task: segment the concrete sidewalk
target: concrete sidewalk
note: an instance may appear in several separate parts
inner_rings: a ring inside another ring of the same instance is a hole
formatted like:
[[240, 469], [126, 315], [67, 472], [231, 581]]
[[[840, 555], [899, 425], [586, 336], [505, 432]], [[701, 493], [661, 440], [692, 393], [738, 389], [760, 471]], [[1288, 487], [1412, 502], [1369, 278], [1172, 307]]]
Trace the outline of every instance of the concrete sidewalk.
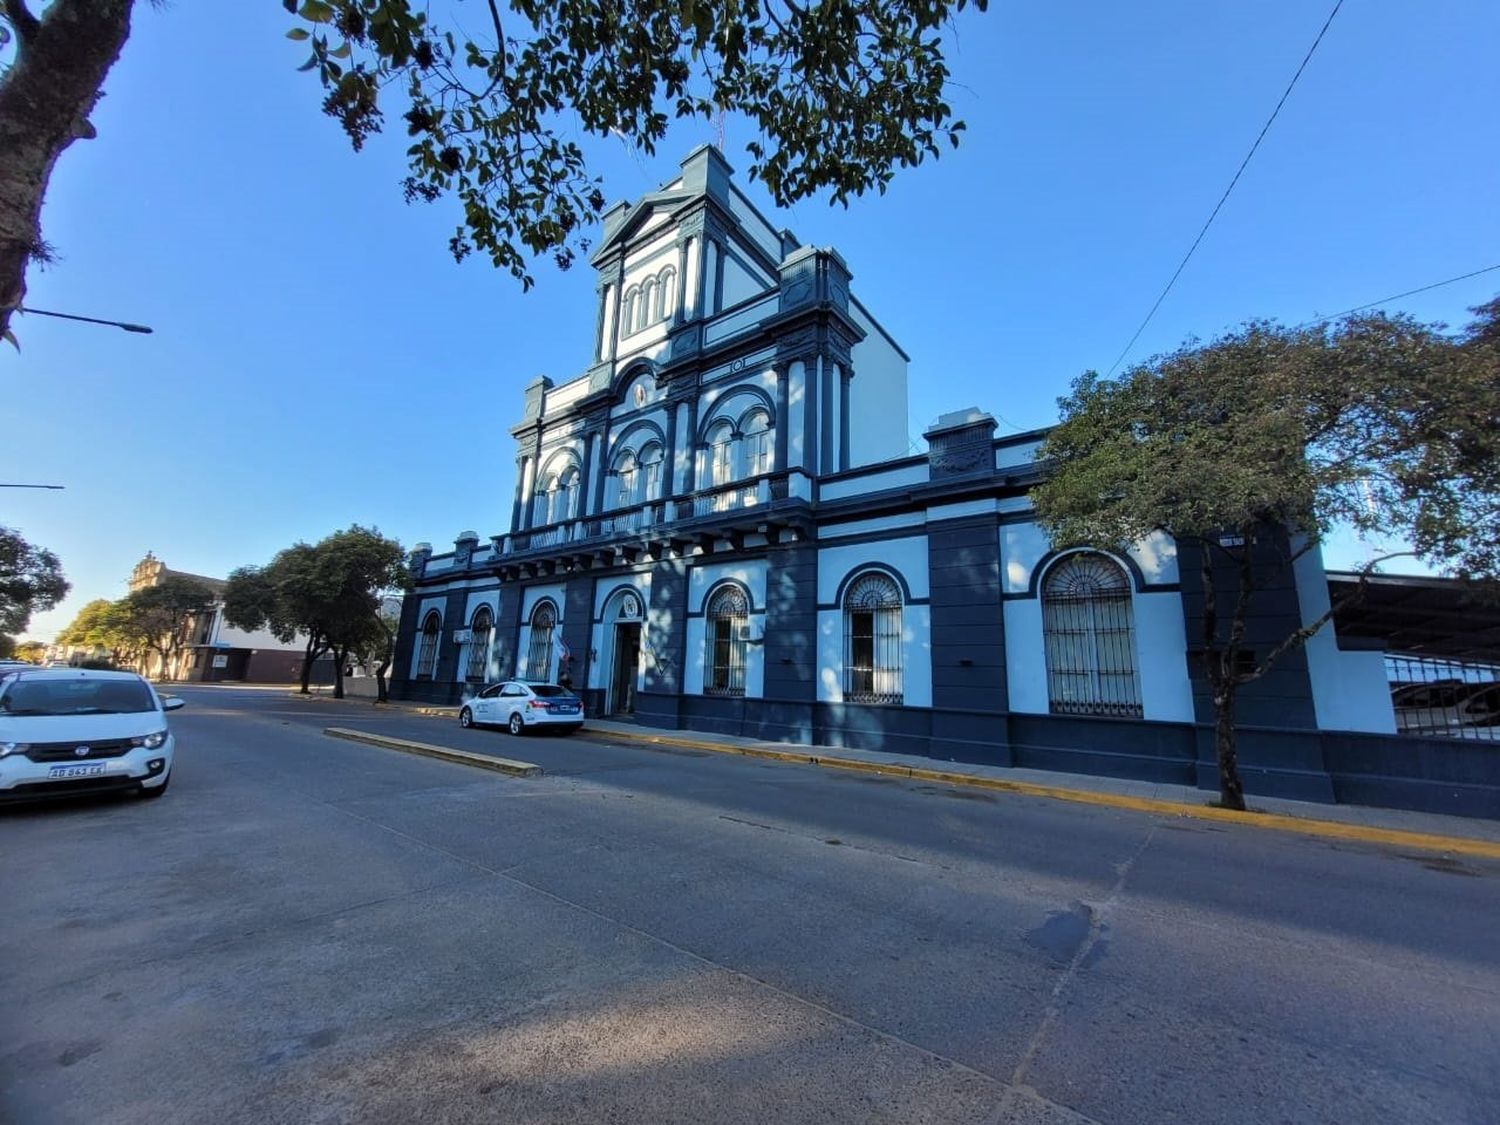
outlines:
[[[850, 769], [948, 784], [965, 785], [1161, 814], [1184, 815], [1347, 839], [1440, 849], [1449, 841], [1455, 849], [1500, 858], [1500, 821], [1367, 806], [1324, 804], [1251, 796], [1252, 813], [1242, 814], [1211, 807], [1217, 793], [1191, 786], [1041, 770], [950, 762], [914, 755], [765, 741], [737, 736], [693, 731], [674, 731], [590, 717], [583, 733], [636, 745], [659, 745], [739, 754], [820, 767]], [[394, 702], [377, 707], [456, 722], [459, 708]], [[1466, 841], [1478, 845], [1477, 850], [1463, 847]]]

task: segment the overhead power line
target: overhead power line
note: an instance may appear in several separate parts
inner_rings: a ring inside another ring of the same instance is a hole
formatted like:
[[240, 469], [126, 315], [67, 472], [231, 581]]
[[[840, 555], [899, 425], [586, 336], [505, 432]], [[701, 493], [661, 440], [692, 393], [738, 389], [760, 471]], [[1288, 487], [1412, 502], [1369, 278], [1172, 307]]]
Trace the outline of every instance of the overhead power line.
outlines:
[[1220, 198], [1166, 285], [1147, 314], [1109, 370], [1109, 376], [1119, 367], [1157, 312], [1207, 233], [1276, 119], [1345, 0], [1337, 0], [1328, 16], [1281, 96]]
[[1295, 327], [1300, 328], [1322, 321], [1336, 320], [1370, 308], [1386, 305], [1392, 302], [1496, 271], [1500, 269], [1500, 262], [1483, 268], [1369, 302], [1326, 317], [1316, 317]]

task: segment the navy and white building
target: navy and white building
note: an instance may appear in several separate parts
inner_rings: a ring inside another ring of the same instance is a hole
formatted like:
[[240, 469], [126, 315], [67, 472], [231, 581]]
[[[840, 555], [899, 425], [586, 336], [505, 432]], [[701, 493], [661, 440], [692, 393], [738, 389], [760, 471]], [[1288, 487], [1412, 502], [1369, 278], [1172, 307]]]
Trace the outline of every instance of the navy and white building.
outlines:
[[[568, 380], [539, 379], [527, 387], [516, 426], [517, 482], [506, 531], [484, 537], [464, 531], [447, 551], [421, 544], [411, 557], [413, 587], [404, 601], [394, 685], [396, 698], [454, 704], [488, 682], [513, 678], [571, 682], [593, 715], [631, 717], [638, 723], [967, 760], [1213, 784], [1211, 708], [1192, 650], [1201, 626], [1199, 560], [1159, 533], [1122, 553], [1052, 550], [1027, 501], [1041, 433], [997, 436], [994, 418], [975, 408], [939, 418], [915, 454], [907, 435], [908, 356], [852, 290], [850, 268], [835, 250], [808, 246], [764, 218], [736, 187], [722, 155], [707, 146], [690, 153], [673, 182], [609, 213], [591, 261], [598, 274], [592, 365]], [[1334, 799], [1351, 786], [1329, 755], [1386, 753], [1397, 732], [1379, 644], [1346, 644], [1328, 627], [1240, 696], [1241, 754], [1249, 789]], [[1251, 632], [1268, 646], [1328, 605], [1328, 581], [1314, 552], [1285, 587], [1263, 595]]]

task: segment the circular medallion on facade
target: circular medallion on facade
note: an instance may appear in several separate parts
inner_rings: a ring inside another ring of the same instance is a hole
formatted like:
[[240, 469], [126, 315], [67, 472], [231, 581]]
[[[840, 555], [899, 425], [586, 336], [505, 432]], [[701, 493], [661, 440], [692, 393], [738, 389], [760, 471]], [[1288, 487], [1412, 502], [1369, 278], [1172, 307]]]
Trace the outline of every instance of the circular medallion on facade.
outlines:
[[743, 358], [733, 360], [730, 365], [730, 369], [733, 374], [741, 371], [745, 368], [745, 362]]
[[640, 614], [640, 604], [637, 598], [633, 595], [627, 595], [622, 599], [620, 612], [622, 617], [627, 618], [637, 618]]
[[636, 406], [640, 407], [645, 405], [647, 397], [647, 393], [644, 384], [637, 383], [634, 389], [634, 401]]

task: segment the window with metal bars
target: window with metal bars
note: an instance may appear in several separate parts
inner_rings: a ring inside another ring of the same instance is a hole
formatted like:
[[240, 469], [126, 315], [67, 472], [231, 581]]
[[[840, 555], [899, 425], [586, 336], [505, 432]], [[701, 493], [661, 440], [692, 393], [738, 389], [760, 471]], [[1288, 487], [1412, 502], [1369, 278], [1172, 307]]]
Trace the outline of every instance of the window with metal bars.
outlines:
[[1066, 556], [1049, 570], [1042, 588], [1043, 627], [1050, 710], [1054, 713], [1139, 717], [1143, 714], [1135, 655], [1131, 585], [1124, 568], [1107, 557], [1092, 551]]
[[469, 681], [484, 682], [488, 677], [488, 669], [493, 620], [491, 612], [488, 607], [482, 607], [475, 613], [470, 627], [471, 633], [466, 662], [465, 678]]
[[553, 638], [556, 624], [556, 609], [550, 601], [542, 601], [532, 613], [528, 653], [526, 679], [537, 682], [545, 682], [550, 678], [552, 659]]
[[416, 669], [417, 679], [433, 679], [435, 675], [441, 626], [440, 616], [435, 611], [429, 613], [425, 619], [422, 629]]
[[748, 630], [749, 601], [742, 588], [731, 583], [722, 586], [710, 597], [705, 614], [706, 636], [706, 672], [704, 691], [708, 695], [744, 696]]
[[901, 703], [903, 699], [903, 617], [901, 593], [895, 581], [886, 573], [872, 571], [861, 575], [850, 584], [844, 599], [844, 694], [845, 701], [865, 703]]

